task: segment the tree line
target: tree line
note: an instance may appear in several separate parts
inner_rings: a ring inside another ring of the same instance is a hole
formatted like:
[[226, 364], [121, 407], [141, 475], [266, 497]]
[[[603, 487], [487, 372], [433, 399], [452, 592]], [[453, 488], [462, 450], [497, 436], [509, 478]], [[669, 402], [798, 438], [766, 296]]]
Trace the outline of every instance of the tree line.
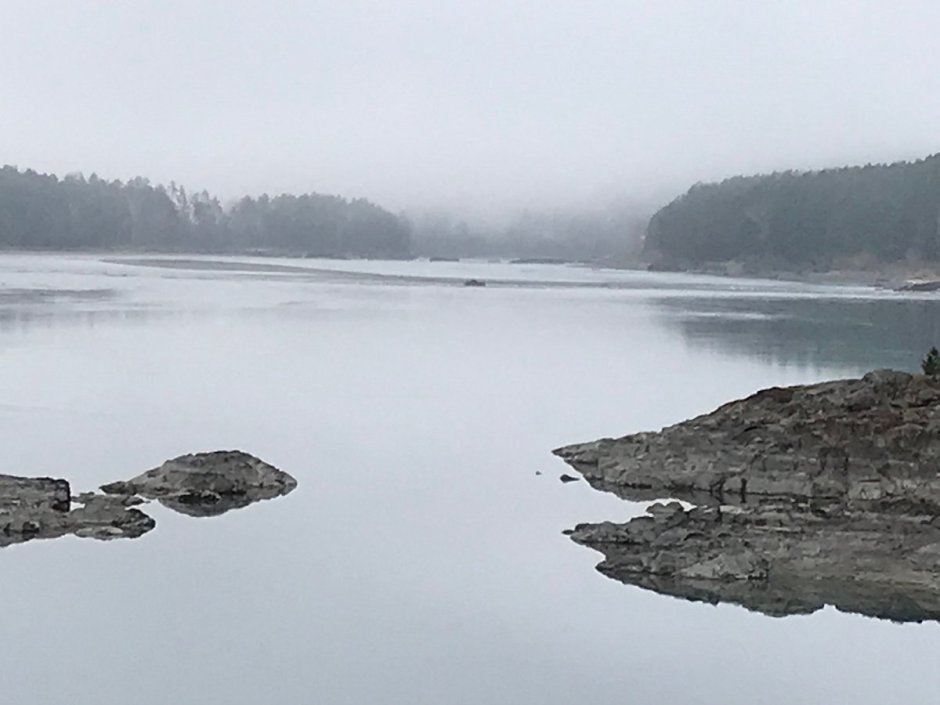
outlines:
[[645, 256], [663, 265], [677, 268], [734, 260], [766, 266], [829, 269], [845, 262], [920, 260], [940, 259], [940, 154], [916, 161], [802, 172], [789, 171], [763, 175], [731, 178], [719, 183], [698, 184], [653, 215], [647, 228], [644, 250]]
[[409, 222], [364, 199], [348, 199], [318, 194], [245, 197], [227, 205], [205, 191], [190, 193], [176, 183], [164, 188], [140, 177], [124, 182], [77, 174], [60, 177], [9, 166], [0, 167], [0, 247], [30, 249], [116, 249], [215, 253], [256, 251], [275, 254], [401, 258], [411, 256], [411, 231]]

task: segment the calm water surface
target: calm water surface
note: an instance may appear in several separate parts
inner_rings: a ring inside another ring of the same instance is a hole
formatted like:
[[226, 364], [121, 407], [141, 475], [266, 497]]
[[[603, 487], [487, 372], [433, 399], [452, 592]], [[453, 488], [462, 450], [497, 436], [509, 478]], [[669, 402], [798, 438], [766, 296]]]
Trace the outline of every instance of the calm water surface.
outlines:
[[[940, 339], [939, 300], [869, 290], [533, 265], [290, 261], [294, 266], [343, 270], [346, 275], [156, 268], [103, 262], [96, 257], [0, 256], [0, 437], [4, 473], [67, 476], [76, 492], [135, 474], [181, 453], [222, 448], [246, 449], [298, 477], [300, 487], [290, 496], [211, 519], [192, 519], [150, 507], [159, 527], [139, 540], [104, 543], [73, 538], [14, 546], [0, 551], [0, 690], [2, 702], [26, 705], [109, 704], [544, 705], [639, 703], [749, 705], [935, 703], [940, 682], [940, 625], [899, 625], [826, 610], [811, 616], [771, 619], [736, 607], [693, 604], [620, 585], [593, 571], [599, 556], [570, 542], [561, 532], [581, 521], [625, 520], [643, 508], [556, 478], [565, 467], [549, 453], [560, 444], [662, 427], [762, 387], [851, 375], [883, 365], [913, 369], [926, 347]], [[481, 289], [460, 286], [470, 276], [506, 283]]]

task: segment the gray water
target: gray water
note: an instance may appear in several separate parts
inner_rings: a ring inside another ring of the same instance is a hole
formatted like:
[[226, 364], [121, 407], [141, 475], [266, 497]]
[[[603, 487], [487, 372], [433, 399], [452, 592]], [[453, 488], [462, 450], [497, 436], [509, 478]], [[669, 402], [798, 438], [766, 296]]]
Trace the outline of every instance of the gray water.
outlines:
[[[885, 365], [911, 369], [940, 332], [940, 300], [862, 289], [532, 265], [290, 261], [290, 266], [342, 270], [342, 277], [319, 272], [213, 270], [209, 261], [178, 268], [134, 266], [83, 256], [0, 256], [0, 439], [5, 473], [67, 477], [76, 492], [132, 475], [182, 453], [223, 448], [246, 449], [294, 475], [301, 484], [286, 497], [210, 519], [191, 519], [150, 505], [158, 528], [140, 539], [104, 543], [70, 537], [0, 550], [0, 701], [18, 705], [109, 704], [542, 705], [641, 703], [748, 705], [934, 703], [940, 683], [940, 624], [900, 625], [827, 610], [811, 615], [776, 620], [735, 607], [694, 604], [620, 585], [593, 571], [599, 556], [570, 542], [561, 532], [582, 521], [625, 520], [644, 508], [556, 478], [566, 468], [549, 453], [562, 444], [663, 427], [761, 387], [847, 376]], [[459, 285], [468, 276], [504, 283], [482, 289]]]

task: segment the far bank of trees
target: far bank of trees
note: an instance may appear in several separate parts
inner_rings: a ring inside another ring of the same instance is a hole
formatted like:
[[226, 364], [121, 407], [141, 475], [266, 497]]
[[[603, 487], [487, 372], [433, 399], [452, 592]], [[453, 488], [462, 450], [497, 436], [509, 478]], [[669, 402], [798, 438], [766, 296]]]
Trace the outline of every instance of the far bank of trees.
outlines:
[[828, 269], [844, 261], [937, 260], [940, 256], [940, 154], [919, 161], [805, 172], [790, 171], [766, 175], [732, 178], [719, 183], [698, 184], [655, 214], [648, 225], [644, 255], [663, 264], [680, 267], [735, 260], [771, 266]]
[[593, 210], [526, 212], [499, 225], [469, 224], [449, 214], [396, 215], [366, 200], [316, 194], [246, 197], [226, 203], [205, 191], [192, 192], [174, 183], [162, 187], [140, 177], [125, 182], [75, 174], [59, 177], [8, 166], [0, 167], [0, 249], [65, 250], [125, 250], [129, 251], [278, 254], [317, 257], [405, 258], [416, 257], [524, 259], [603, 262], [621, 264], [638, 259], [646, 217], [635, 203]]
[[151, 184], [147, 179], [136, 178], [126, 182], [104, 180], [94, 176], [70, 175], [62, 178], [7, 166], [0, 168], [0, 247], [30, 249], [118, 249], [164, 251], [225, 252], [259, 251], [316, 256], [407, 257], [411, 254], [410, 227], [407, 221], [366, 200], [314, 194], [247, 197], [227, 206], [206, 192], [188, 193], [183, 187], [173, 184], [168, 187]]

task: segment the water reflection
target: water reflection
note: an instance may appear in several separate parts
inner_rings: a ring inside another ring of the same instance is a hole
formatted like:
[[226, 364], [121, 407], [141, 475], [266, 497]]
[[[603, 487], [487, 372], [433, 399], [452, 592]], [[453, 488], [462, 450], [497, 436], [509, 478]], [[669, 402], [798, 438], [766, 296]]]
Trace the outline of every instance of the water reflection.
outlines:
[[193, 517], [216, 517], [231, 511], [244, 508], [261, 501], [272, 499], [290, 493], [291, 489], [270, 489], [253, 488], [240, 493], [222, 495], [214, 493], [199, 492], [182, 494], [171, 498], [162, 498], [158, 500], [160, 504], [178, 513]]
[[0, 332], [9, 332], [39, 325], [50, 328], [65, 322], [77, 322], [90, 327], [102, 322], [146, 321], [157, 315], [167, 315], [166, 311], [153, 310], [144, 305], [135, 305], [123, 298], [118, 290], [113, 288], [70, 289], [53, 288], [0, 288]]
[[862, 370], [883, 367], [908, 370], [915, 368], [922, 353], [940, 341], [940, 300], [931, 298], [795, 298], [778, 299], [717, 298], [659, 299], [654, 307], [667, 326], [678, 329], [689, 345], [698, 350], [713, 350], [726, 354], [742, 355], [782, 364], [801, 366], [836, 366]]
[[145, 308], [108, 309], [54, 308], [29, 307], [19, 308], [0, 309], [0, 333], [8, 333], [35, 328], [46, 329], [54, 329], [63, 324], [77, 324], [90, 328], [103, 324], [126, 323], [146, 324], [173, 316], [180, 317], [183, 313], [166, 310], [149, 310]]
[[811, 613], [830, 605], [839, 610], [899, 622], [940, 621], [940, 579], [936, 576], [940, 549], [940, 530], [928, 516], [905, 516], [886, 513], [849, 513], [818, 506], [768, 505], [731, 513], [714, 507], [685, 510], [678, 504], [653, 506], [652, 513], [623, 524], [583, 524], [570, 533], [574, 541], [605, 554], [597, 570], [622, 583], [695, 602], [730, 603], [774, 617]]
[[82, 289], [36, 288], [8, 288], [0, 288], [0, 305], [4, 306], [15, 305], [44, 304], [55, 304], [75, 302], [104, 301], [112, 299], [116, 296], [116, 290], [105, 288]]

